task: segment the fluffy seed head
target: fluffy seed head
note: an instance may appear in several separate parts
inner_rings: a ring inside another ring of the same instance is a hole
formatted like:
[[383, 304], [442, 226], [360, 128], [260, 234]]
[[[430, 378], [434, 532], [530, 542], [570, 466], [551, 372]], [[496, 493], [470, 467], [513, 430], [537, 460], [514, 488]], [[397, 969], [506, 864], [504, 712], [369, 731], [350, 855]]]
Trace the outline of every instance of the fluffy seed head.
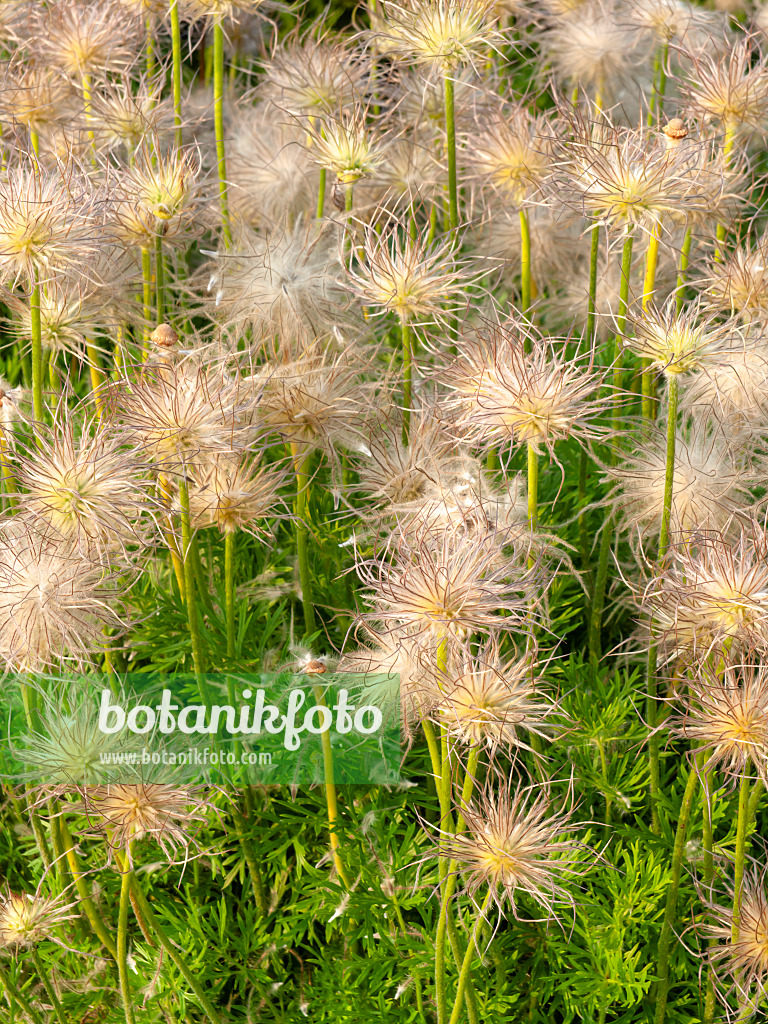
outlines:
[[526, 442], [538, 448], [543, 445], [551, 452], [556, 441], [572, 436], [585, 438], [597, 436], [597, 429], [591, 422], [599, 407], [595, 395], [600, 383], [599, 375], [572, 358], [567, 358], [551, 339], [534, 336], [530, 353], [525, 352], [526, 329], [513, 319], [495, 324], [476, 341], [462, 346], [464, 352], [447, 370], [445, 378], [454, 395], [453, 402], [459, 413], [457, 423], [470, 442], [506, 450]]
[[388, 51], [414, 63], [431, 65], [447, 72], [475, 61], [497, 45], [501, 35], [496, 24], [498, 16], [496, 3], [491, 0], [422, 0], [402, 5], [391, 0], [385, 0], [382, 4], [384, 19], [381, 29], [377, 34], [379, 41]]
[[[679, 434], [676, 441], [671, 520], [672, 528], [689, 534], [720, 528], [742, 507], [749, 479], [747, 471], [739, 466], [721, 432], [708, 433], [704, 428], [690, 433]], [[659, 532], [664, 499], [666, 464], [666, 435], [655, 429], [646, 440], [639, 441], [632, 452], [622, 451], [621, 462], [613, 467], [606, 467], [608, 478], [616, 483], [612, 499], [628, 528], [652, 535]]]
[[566, 838], [571, 829], [567, 814], [552, 814], [546, 796], [534, 797], [532, 789], [512, 790], [509, 783], [498, 794], [486, 792], [479, 801], [473, 801], [464, 813], [468, 831], [449, 840], [450, 856], [459, 861], [459, 869], [465, 876], [468, 891], [473, 895], [488, 886], [500, 909], [507, 903], [517, 917], [519, 899], [524, 896], [540, 906], [551, 916], [557, 903], [573, 903], [562, 882], [573, 867], [574, 840]]
[[21, 461], [18, 476], [25, 489], [24, 506], [26, 511], [50, 528], [55, 535], [70, 542], [77, 548], [92, 555], [114, 545], [121, 546], [138, 539], [137, 522], [147, 502], [146, 484], [142, 480], [136, 460], [125, 448], [120, 438], [103, 430], [92, 431], [86, 422], [78, 433], [71, 418], [64, 423], [56, 424], [50, 435], [37, 431], [36, 442]]
[[472, 134], [470, 159], [479, 177], [516, 205], [520, 205], [539, 188], [551, 170], [553, 131], [546, 117], [534, 117], [526, 106], [519, 104], [509, 109], [500, 109], [479, 132]]
[[464, 298], [470, 276], [456, 257], [450, 242], [428, 244], [423, 233], [414, 239], [409, 235], [405, 238], [396, 224], [379, 232], [375, 227], [366, 226], [358, 267], [349, 270], [348, 276], [351, 287], [364, 304], [372, 306], [380, 312], [394, 312], [402, 322], [424, 324], [444, 321]]
[[[707, 904], [713, 921], [703, 929], [711, 939], [720, 940], [710, 948], [710, 957], [713, 964], [715, 979], [719, 978], [721, 970], [725, 970], [732, 980], [738, 997], [741, 1020], [756, 1012], [768, 994], [768, 901], [765, 875], [748, 868], [744, 876], [739, 901], [739, 920], [735, 942], [733, 938], [733, 894], [726, 905]], [[721, 982], [719, 986], [722, 998], [727, 1000], [728, 988]]]
[[755, 241], [748, 241], [738, 246], [726, 255], [724, 259], [710, 261], [705, 275], [700, 284], [713, 309], [738, 315], [746, 322], [768, 320], [768, 237], [762, 235]]
[[292, 39], [277, 47], [263, 65], [264, 72], [259, 94], [286, 112], [296, 116], [332, 113], [365, 96], [370, 75], [369, 64], [357, 50], [350, 49], [344, 42], [310, 38]]
[[477, 747], [484, 746], [494, 749], [499, 746], [506, 748], [527, 747], [522, 735], [529, 732], [544, 737], [543, 727], [554, 707], [541, 697], [540, 682], [535, 673], [536, 658], [534, 650], [506, 659], [499, 658], [498, 643], [491, 641], [477, 656], [466, 659], [459, 668], [452, 671], [442, 689], [441, 697], [435, 711], [440, 721], [452, 736], [462, 743]]
[[7, 528], [0, 544], [0, 658], [11, 668], [17, 670], [40, 671], [64, 661], [84, 666], [90, 664], [92, 653], [103, 648], [103, 625], [121, 625], [115, 608], [116, 598], [105, 569], [83, 558], [80, 553], [60, 543], [53, 542], [20, 527]]
[[367, 123], [366, 110], [357, 106], [349, 112], [343, 112], [337, 117], [322, 116], [311, 124], [309, 153], [318, 165], [334, 172], [340, 184], [353, 184], [362, 178], [371, 176], [382, 161], [381, 143], [376, 140]]
[[268, 536], [268, 527], [284, 510], [284, 500], [280, 497], [279, 488], [286, 483], [286, 472], [263, 467], [248, 457], [219, 455], [210, 464], [199, 467], [196, 473], [197, 481], [190, 493], [190, 512], [195, 529], [215, 524], [222, 533], [232, 533], [243, 529], [258, 537]]
[[57, 0], [39, 13], [39, 24], [34, 27], [33, 44], [45, 62], [60, 68], [79, 82], [82, 75], [120, 71], [126, 67], [140, 48], [140, 23], [123, 4], [109, 0]]
[[764, 665], [726, 663], [720, 672], [706, 666], [697, 667], [693, 679], [689, 680], [687, 693], [683, 696], [681, 715], [672, 721], [675, 732], [689, 740], [707, 755], [705, 771], [717, 767], [737, 779], [751, 764], [765, 779], [768, 775], [768, 673]]
[[129, 851], [132, 844], [146, 837], [153, 839], [167, 855], [190, 846], [194, 824], [208, 820], [202, 812], [200, 792], [192, 787], [181, 787], [163, 783], [116, 783], [85, 788], [82, 809], [100, 830], [107, 830], [112, 847]]
[[763, 129], [768, 115], [768, 68], [765, 57], [755, 58], [755, 46], [752, 38], [746, 37], [732, 44], [724, 54], [716, 56], [707, 53], [691, 54], [692, 70], [686, 85], [686, 92], [693, 110], [706, 119], [714, 121], [730, 132], [742, 126]]
[[684, 410], [692, 410], [694, 415], [709, 414], [725, 425], [731, 433], [753, 429], [759, 432], [768, 420], [768, 340], [757, 330], [745, 335], [739, 334], [733, 336], [728, 347], [721, 351], [715, 365], [701, 370], [686, 383], [682, 403]]
[[0, 948], [7, 947], [16, 949], [31, 947], [48, 938], [62, 925], [78, 916], [73, 910], [73, 904], [65, 904], [62, 897], [46, 897], [8, 891], [4, 894], [0, 894]]
[[743, 526], [736, 539], [714, 535], [694, 544], [675, 545], [672, 549], [672, 560], [662, 573], [646, 586], [643, 604], [672, 655], [706, 656], [710, 650], [726, 647], [732, 650], [765, 650], [768, 640], [768, 544], [764, 530], [753, 523], [750, 528]]
[[706, 369], [717, 364], [721, 354], [732, 339], [734, 328], [732, 324], [724, 323], [714, 316], [705, 317], [701, 315], [700, 302], [696, 302], [677, 312], [677, 298], [675, 294], [660, 308], [650, 303], [640, 316], [628, 317], [629, 328], [626, 333], [626, 345], [638, 356], [649, 361], [649, 366], [669, 376]]

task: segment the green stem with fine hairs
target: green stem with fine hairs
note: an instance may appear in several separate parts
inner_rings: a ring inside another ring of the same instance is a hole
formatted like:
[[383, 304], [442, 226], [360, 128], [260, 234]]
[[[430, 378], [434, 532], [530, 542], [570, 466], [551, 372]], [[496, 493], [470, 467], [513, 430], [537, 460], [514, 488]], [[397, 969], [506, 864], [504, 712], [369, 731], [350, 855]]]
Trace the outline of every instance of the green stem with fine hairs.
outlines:
[[449, 218], [449, 230], [455, 241], [458, 229], [459, 217], [456, 143], [455, 120], [455, 97], [454, 82], [447, 73], [444, 77], [444, 91], [448, 178]]
[[[338, 817], [338, 803], [334, 772], [334, 765], [330, 731], [326, 729], [321, 734], [321, 744], [323, 757], [324, 775], [324, 788], [326, 800], [331, 852], [337, 874], [348, 892], [351, 888], [351, 881], [341, 856], [340, 843], [337, 829]], [[313, 688], [316, 706], [326, 707], [323, 685], [317, 684]]]
[[185, 598], [192, 650], [194, 669], [201, 691], [203, 702], [207, 704], [203, 683], [204, 661], [196, 597], [196, 585], [192, 547], [192, 535], [188, 483], [182, 472], [178, 484], [179, 489], [180, 511], [182, 539], [182, 549], [181, 553], [183, 569]]
[[[611, 420], [614, 437], [618, 437], [621, 429], [620, 405], [623, 382], [623, 369], [622, 336], [624, 330], [628, 305], [631, 266], [634, 236], [632, 229], [628, 228], [622, 251], [619, 305], [616, 334], [614, 340], [614, 358], [613, 381], [614, 389]], [[609, 511], [604, 522], [593, 596], [590, 624], [589, 645], [590, 654], [593, 660], [599, 661], [601, 650], [601, 638], [602, 616], [607, 582], [609, 554], [614, 531], [614, 513]], [[612, 464], [616, 463], [618, 454], [614, 447], [611, 457]]]
[[151, 329], [151, 324], [153, 317], [152, 292], [152, 267], [150, 250], [146, 247], [142, 247], [141, 252], [143, 294], [142, 292], [143, 305], [142, 358], [145, 362], [149, 355], [149, 348]]
[[687, 272], [689, 263], [693, 237], [692, 232], [692, 226], [689, 225], [686, 230], [681, 250], [679, 268], [677, 277], [676, 292], [676, 313], [679, 315], [681, 313], [684, 301], [685, 288]]
[[117, 947], [111, 935], [91, 898], [89, 890], [81, 871], [80, 866], [65, 819], [61, 817], [60, 833], [64, 850], [80, 901], [91, 928], [114, 960], [117, 960]]
[[[731, 120], [727, 120], [724, 125], [723, 162], [723, 173], [727, 172], [730, 166], [731, 158], [736, 136], [736, 126]], [[715, 252], [715, 260], [720, 262], [723, 258], [723, 250], [722, 246], [726, 239], [727, 233], [727, 228], [726, 224], [718, 223], [716, 231], [717, 244]]]
[[0, 963], [0, 986], [6, 990], [12, 1008], [14, 1002], [18, 1004], [22, 1011], [27, 1014], [33, 1024], [43, 1024], [40, 1017], [27, 1000], [19, 991], [11, 981], [7, 972], [4, 967]]
[[55, 1016], [61, 1024], [69, 1024], [64, 1014], [62, 1006], [48, 975], [48, 973], [40, 957], [37, 947], [34, 945], [30, 947], [29, 954], [38, 976], [43, 985], [47, 996], [52, 1005]]
[[321, 219], [324, 214], [327, 172], [326, 168], [322, 167], [319, 173], [319, 183], [316, 213], [316, 218]]
[[[168, 937], [162, 928], [152, 908], [148, 902], [139, 884], [135, 874], [131, 873], [131, 891], [142, 917], [165, 951], [187, 982], [199, 1001], [202, 1007], [212, 1024], [223, 1024], [223, 1020], [208, 998], [203, 988], [197, 980], [180, 955], [176, 946]], [[118, 863], [123, 867], [122, 860], [118, 851], [117, 854]]]
[[455, 1000], [449, 1024], [457, 1024], [461, 1016], [462, 1005], [476, 950], [477, 942], [484, 919], [485, 914], [491, 901], [493, 890], [489, 887], [481, 908], [476, 919], [469, 941], [466, 953], [461, 967]]
[[145, 67], [148, 84], [151, 84], [151, 80], [155, 73], [156, 67], [154, 36], [154, 16], [150, 13], [147, 17], [145, 23]]
[[313, 597], [313, 590], [309, 559], [309, 534], [308, 519], [310, 496], [309, 461], [310, 452], [303, 453], [299, 445], [292, 443], [290, 444], [297, 486], [294, 507], [296, 519], [296, 532], [297, 554], [305, 627], [305, 637], [310, 637], [316, 632], [316, 624]]
[[226, 616], [227, 646], [227, 656], [231, 659], [235, 658], [236, 640], [235, 605], [235, 531], [227, 530], [224, 537], [225, 549], [225, 594]]
[[172, 49], [172, 91], [174, 115], [175, 137], [177, 147], [181, 148], [183, 143], [182, 120], [182, 64], [180, 20], [178, 6], [178, 0], [170, 0], [170, 14]]
[[155, 239], [155, 266], [156, 288], [156, 320], [157, 324], [161, 324], [165, 322], [165, 283], [163, 245], [163, 238], [162, 231], [158, 229]]
[[41, 312], [41, 293], [39, 281], [35, 275], [30, 303], [31, 323], [32, 363], [33, 405], [33, 414], [36, 425], [42, 425], [44, 418], [43, 393], [43, 362]]
[[402, 354], [403, 364], [403, 416], [402, 439], [404, 445], [409, 445], [411, 412], [412, 406], [412, 373], [413, 351], [412, 346], [413, 338], [411, 325], [404, 317], [401, 321]]
[[655, 1014], [655, 1024], [663, 1024], [665, 1017], [669, 984], [669, 963], [670, 943], [676, 921], [679, 886], [682, 869], [683, 856], [689, 819], [698, 777], [695, 766], [691, 765], [678, 819], [671, 862], [671, 877], [667, 897], [664, 920], [658, 943], [657, 962], [658, 987]]
[[743, 767], [739, 790], [739, 803], [737, 823], [734, 869], [734, 894], [731, 941], [735, 944], [739, 937], [741, 898], [746, 855], [746, 842], [749, 819], [749, 802], [750, 780], [748, 775], [749, 757]]
[[521, 240], [521, 311], [527, 315], [530, 309], [532, 298], [531, 271], [531, 244], [530, 227], [526, 209], [522, 206], [519, 211], [520, 234]]
[[[538, 452], [534, 442], [528, 440], [527, 445], [527, 485], [528, 493], [527, 497], [529, 530], [532, 538], [538, 524], [538, 487], [539, 471]], [[532, 554], [528, 556], [528, 567], [532, 568], [536, 561]]]
[[92, 341], [88, 338], [86, 341], [86, 352], [88, 359], [88, 364], [91, 381], [91, 386], [98, 418], [100, 421], [103, 413], [103, 398], [101, 390], [104, 383], [104, 379], [101, 370], [99, 360], [98, 353]]
[[[450, 905], [457, 883], [457, 862], [452, 860], [447, 869], [441, 897], [441, 905], [435, 941], [435, 972], [436, 998], [438, 1010], [438, 1021], [445, 1021], [447, 1014], [446, 976], [445, 967], [445, 938], [452, 922]], [[469, 754], [461, 797], [461, 805], [458, 811], [454, 835], [461, 835], [466, 827], [464, 812], [470, 801], [478, 765], [480, 751], [479, 747], [472, 747]], [[469, 999], [467, 1003], [469, 1016], [471, 1022], [477, 1011], [474, 999]], [[461, 967], [461, 960], [454, 949], [457, 967]]]
[[[92, 109], [91, 105], [92, 97], [92, 87], [90, 74], [81, 71], [81, 84], [83, 95], [83, 108], [86, 125], [91, 125], [92, 121]], [[95, 138], [93, 130], [89, 127], [87, 131], [87, 137], [90, 143], [93, 145]]]
[[669, 43], [665, 42], [661, 49], [657, 49], [654, 62], [653, 89], [649, 106], [647, 121], [649, 127], [653, 125], [654, 119], [660, 120], [663, 114], [663, 108], [666, 85], [666, 67], [669, 51]]
[[[652, 830], [660, 835], [660, 824], [659, 809], [661, 794], [659, 737], [655, 727], [656, 723], [657, 665], [658, 650], [653, 634], [653, 620], [649, 625], [650, 639], [647, 664], [646, 688], [647, 696], [647, 717], [650, 731], [649, 744], [650, 789], [652, 816]], [[658, 551], [658, 566], [662, 568], [666, 559], [669, 545], [669, 531], [673, 499], [677, 417], [679, 398], [679, 375], [670, 373], [668, 380], [668, 394], [665, 483]]]
[[[712, 794], [710, 790], [710, 773], [705, 773], [702, 777], [702, 793], [703, 797], [702, 832], [703, 882], [707, 891], [711, 891], [715, 876], [713, 842], [712, 811]], [[714, 976], [711, 962], [707, 970], [703, 1024], [711, 1024], [714, 1016], [715, 995]], [[697, 757], [697, 767], [700, 773], [703, 771], [706, 760], [706, 751], [701, 751]], [[710, 939], [710, 948], [718, 944], [715, 939]]]
[[[644, 312], [653, 299], [655, 291], [655, 282], [658, 259], [661, 225], [657, 222], [654, 226], [649, 239], [646, 255], [645, 272], [642, 300], [642, 308]], [[654, 379], [650, 369], [650, 360], [642, 359], [642, 414], [644, 421], [648, 422], [654, 418], [655, 409]]]
[[249, 839], [246, 833], [246, 820], [237, 804], [233, 804], [233, 816], [238, 835], [250, 873], [257, 909], [264, 918], [268, 914], [269, 906], [261, 873]]
[[614, 391], [612, 407], [612, 427], [615, 437], [618, 437], [622, 425], [620, 416], [621, 394], [623, 386], [623, 342], [622, 338], [625, 326], [628, 307], [630, 279], [634, 237], [634, 231], [628, 228], [622, 251], [619, 305], [616, 334], [614, 340], [614, 362], [613, 379]]
[[226, 246], [230, 246], [232, 242], [227, 186], [226, 156], [224, 134], [223, 104], [224, 96], [224, 34], [221, 17], [216, 17], [213, 26], [214, 60], [214, 125], [215, 133], [220, 206], [223, 238]]
[[130, 846], [122, 866], [120, 899], [118, 917], [117, 946], [117, 963], [120, 987], [125, 1016], [126, 1024], [134, 1024], [134, 1017], [128, 972], [127, 954], [128, 944], [128, 911], [130, 904], [131, 878], [133, 874], [130, 863]]
[[[598, 221], [594, 221], [591, 228], [588, 304], [586, 331], [586, 342], [590, 351], [594, 349], [596, 330], [596, 299], [598, 258], [599, 254], [600, 226]], [[586, 482], [587, 484], [588, 456], [586, 449], [581, 449], [579, 466], [578, 501], [580, 510], [578, 520], [582, 570], [587, 572], [589, 568], [590, 550], [586, 512], [582, 510], [588, 502]]]
[[668, 398], [665, 477], [665, 483], [658, 555], [659, 565], [662, 566], [666, 558], [669, 544], [669, 532], [673, 497], [676, 442], [677, 415], [679, 399], [679, 374], [668, 374]]

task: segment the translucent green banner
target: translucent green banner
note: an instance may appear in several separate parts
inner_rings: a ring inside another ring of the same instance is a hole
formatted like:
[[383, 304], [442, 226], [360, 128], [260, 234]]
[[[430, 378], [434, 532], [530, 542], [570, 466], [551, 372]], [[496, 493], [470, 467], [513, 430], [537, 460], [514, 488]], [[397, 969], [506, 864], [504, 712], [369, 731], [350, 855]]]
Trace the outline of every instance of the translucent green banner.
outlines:
[[0, 748], [0, 774], [7, 779], [64, 787], [147, 782], [181, 784], [202, 782], [221, 785], [274, 784], [307, 784], [323, 781], [331, 770], [337, 784], [380, 784], [398, 781], [401, 752], [399, 676], [327, 674], [313, 677], [284, 672], [256, 674], [163, 675], [134, 673], [126, 676], [84, 675], [61, 677], [5, 677], [3, 693], [7, 722]]

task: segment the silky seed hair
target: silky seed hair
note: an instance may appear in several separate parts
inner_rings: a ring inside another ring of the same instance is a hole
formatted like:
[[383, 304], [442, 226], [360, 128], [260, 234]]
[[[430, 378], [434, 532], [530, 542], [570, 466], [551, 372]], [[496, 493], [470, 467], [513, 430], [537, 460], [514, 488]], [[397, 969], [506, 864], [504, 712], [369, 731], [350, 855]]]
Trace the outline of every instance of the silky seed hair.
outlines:
[[503, 35], [498, 26], [498, 14], [495, 0], [422, 0], [402, 5], [391, 0], [383, 0], [381, 7], [383, 19], [375, 34], [378, 41], [386, 47], [387, 52], [405, 61], [430, 66], [447, 73], [463, 65], [474, 66], [500, 45]]
[[19, 950], [35, 946], [41, 942], [55, 937], [56, 932], [69, 922], [79, 917], [75, 902], [66, 903], [67, 895], [51, 896], [44, 896], [40, 893], [17, 893], [7, 889], [4, 893], [0, 893], [0, 948]]
[[754, 522], [741, 526], [735, 537], [717, 534], [706, 536], [701, 541], [674, 543], [669, 563], [645, 585], [641, 605], [646, 616], [652, 616], [665, 648], [672, 657], [686, 656], [701, 660], [712, 650], [763, 651], [768, 643], [768, 545], [764, 529]]
[[735, 942], [733, 936], [733, 892], [726, 893], [726, 905], [710, 902], [706, 903], [710, 921], [702, 926], [702, 931], [710, 940], [709, 955], [720, 999], [727, 1004], [728, 998], [734, 989], [737, 996], [741, 1020], [756, 1013], [768, 994], [768, 900], [765, 871], [748, 867], [745, 871], [739, 898], [739, 921]]
[[692, 750], [704, 756], [701, 772], [707, 773], [717, 767], [733, 780], [737, 780], [748, 770], [757, 772], [764, 781], [768, 776], [768, 675], [764, 665], [751, 663], [740, 664], [727, 661], [718, 670], [706, 665], [697, 665], [681, 699], [681, 711], [669, 721], [673, 731], [691, 742]]
[[[498, 321], [482, 331], [477, 340], [469, 339], [462, 344], [463, 354], [448, 367], [443, 377], [458, 413], [457, 426], [470, 445], [499, 449], [505, 454], [524, 442], [552, 452], [556, 441], [571, 437], [586, 439], [600, 435], [594, 419], [603, 403], [596, 398], [602, 375], [592, 366], [590, 357], [579, 359], [564, 356], [554, 339], [533, 335], [529, 326], [513, 318]], [[526, 353], [526, 341], [530, 341], [531, 351]]]
[[733, 342], [736, 327], [733, 323], [723, 322], [715, 315], [702, 315], [701, 300], [685, 305], [677, 312], [678, 296], [673, 294], [661, 308], [650, 302], [640, 315], [629, 315], [625, 332], [625, 344], [636, 355], [647, 362], [648, 367], [669, 376], [705, 370], [716, 366], [727, 346]]
[[477, 901], [479, 892], [487, 886], [500, 911], [508, 905], [515, 919], [520, 919], [520, 900], [533, 902], [550, 918], [555, 916], [558, 905], [573, 905], [573, 898], [564, 884], [574, 868], [577, 847], [568, 813], [554, 811], [546, 795], [537, 787], [513, 789], [513, 782], [502, 783], [498, 793], [488, 788], [463, 811], [467, 831], [447, 838], [448, 855], [458, 862], [458, 870], [470, 895]]

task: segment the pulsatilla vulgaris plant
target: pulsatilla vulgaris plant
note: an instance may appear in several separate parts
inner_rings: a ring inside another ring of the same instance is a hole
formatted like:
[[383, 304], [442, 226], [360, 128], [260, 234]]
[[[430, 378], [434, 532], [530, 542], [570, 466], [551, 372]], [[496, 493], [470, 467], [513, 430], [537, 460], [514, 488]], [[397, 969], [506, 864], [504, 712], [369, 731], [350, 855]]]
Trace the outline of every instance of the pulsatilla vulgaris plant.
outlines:
[[264, 0], [18, 0], [0, 5], [0, 662], [0, 1020], [22, 1024], [277, 1024], [281, 1022], [707, 1024], [764, 1020], [768, 1011], [766, 852], [768, 757], [766, 442], [768, 435], [768, 228], [765, 215], [768, 7], [762, 0], [432, 0], [279, 4]]

